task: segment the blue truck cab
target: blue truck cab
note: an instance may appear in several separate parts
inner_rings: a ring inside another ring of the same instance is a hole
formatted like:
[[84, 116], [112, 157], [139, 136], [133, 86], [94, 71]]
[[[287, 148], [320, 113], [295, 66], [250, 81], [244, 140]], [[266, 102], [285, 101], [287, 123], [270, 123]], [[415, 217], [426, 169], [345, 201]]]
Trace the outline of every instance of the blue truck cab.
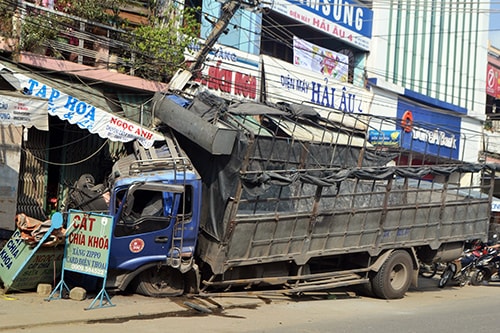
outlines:
[[[106, 189], [100, 196], [101, 200], [109, 198], [107, 214], [114, 216], [114, 225], [111, 241], [107, 282], [106, 288], [124, 290], [128, 288], [137, 293], [157, 297], [178, 295], [185, 292], [184, 277], [195, 268], [194, 257], [200, 219], [201, 183], [200, 176], [192, 166], [189, 159], [185, 157], [173, 139], [166, 137], [166, 143], [157, 148], [146, 149], [136, 144], [134, 153], [118, 160], [113, 167]], [[72, 194], [72, 207], [79, 209], [89, 209], [83, 204], [82, 196]]]

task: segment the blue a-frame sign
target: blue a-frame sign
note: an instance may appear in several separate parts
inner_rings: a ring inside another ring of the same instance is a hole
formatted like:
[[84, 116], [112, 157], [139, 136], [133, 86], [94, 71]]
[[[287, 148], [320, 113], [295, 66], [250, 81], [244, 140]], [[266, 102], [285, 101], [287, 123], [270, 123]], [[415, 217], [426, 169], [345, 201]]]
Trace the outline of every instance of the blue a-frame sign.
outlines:
[[86, 310], [90, 309], [114, 306], [108, 294], [105, 289], [107, 274], [107, 269], [109, 262], [109, 253], [111, 242], [111, 235], [113, 223], [113, 217], [109, 215], [71, 210], [70, 209], [67, 219], [67, 228], [64, 254], [62, 266], [61, 280], [49, 296], [47, 300], [62, 298], [64, 291], [69, 292], [69, 289], [64, 280], [64, 275], [65, 271], [72, 271], [77, 273], [95, 276], [103, 279], [102, 288], [90, 305]]

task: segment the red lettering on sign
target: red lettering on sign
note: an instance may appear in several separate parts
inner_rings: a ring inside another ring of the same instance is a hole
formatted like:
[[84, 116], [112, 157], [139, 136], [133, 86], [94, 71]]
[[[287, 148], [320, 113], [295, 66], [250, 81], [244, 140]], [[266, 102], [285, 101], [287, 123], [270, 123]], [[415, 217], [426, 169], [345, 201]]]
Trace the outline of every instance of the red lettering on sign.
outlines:
[[73, 218], [73, 226], [75, 229], [79, 229], [87, 231], [92, 231], [93, 227], [93, 223], [94, 223], [96, 219], [85, 215], [83, 215], [83, 219], [81, 215], [75, 215]]
[[247, 98], [255, 99], [257, 92], [257, 82], [256, 77], [251, 75], [247, 75], [237, 72], [235, 75], [235, 95], [239, 95], [243, 96]]
[[134, 130], [134, 125], [118, 118], [112, 117], [110, 123], [126, 131], [133, 132]]
[[219, 91], [237, 96], [241, 96], [246, 98], [253, 99], [257, 98], [257, 78], [251, 75], [238, 72], [234, 72], [228, 69], [220, 68], [222, 63], [220, 60], [216, 66], [209, 67], [207, 76], [202, 79], [198, 78], [196, 80], [210, 89]]

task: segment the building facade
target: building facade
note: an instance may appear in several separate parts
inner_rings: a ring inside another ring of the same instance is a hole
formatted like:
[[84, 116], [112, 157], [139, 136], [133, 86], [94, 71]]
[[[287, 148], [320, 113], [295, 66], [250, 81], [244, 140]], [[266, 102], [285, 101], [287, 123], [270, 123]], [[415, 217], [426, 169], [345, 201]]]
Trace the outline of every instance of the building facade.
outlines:
[[421, 129], [414, 137], [421, 138], [423, 130], [443, 136], [446, 142], [453, 140], [458, 150], [452, 157], [462, 156], [469, 161], [477, 161], [481, 156], [477, 153], [482, 151], [485, 115], [485, 98], [489, 11], [489, 2], [468, 2], [464, 1], [444, 2], [413, 1], [410, 3], [373, 1], [374, 14], [373, 35], [370, 54], [366, 67], [367, 77], [384, 89], [384, 82], [405, 89], [397, 91], [398, 105], [397, 117], [401, 118], [407, 110], [420, 109], [436, 116], [418, 118], [414, 116], [414, 122], [422, 122]]
[[[353, 113], [369, 114], [373, 116], [369, 125], [364, 127], [373, 144], [389, 149], [403, 149], [407, 151], [406, 159], [395, 162], [402, 164], [431, 164], [438, 160], [476, 162], [484, 158], [485, 144], [493, 147], [494, 137], [484, 139], [488, 53], [487, 42], [489, 2], [443, 2], [418, 0], [404, 3], [400, 1], [366, 1], [344, 0], [316, 1], [280, 0], [271, 2], [248, 3], [238, 10], [205, 60], [200, 75], [195, 80], [199, 86], [228, 100], [248, 100], [274, 103], [283, 101], [310, 105], [320, 112], [331, 112], [341, 116]], [[60, 95], [72, 98], [107, 115], [115, 115], [134, 128], [151, 128], [153, 116], [150, 112], [148, 103], [155, 91], [167, 90], [168, 83], [138, 78], [127, 60], [134, 56], [119, 36], [129, 34], [118, 27], [79, 21], [79, 29], [65, 30], [63, 38], [50, 43], [51, 51], [25, 51], [16, 49], [18, 12], [11, 9], [11, 25], [4, 24], [10, 32], [0, 40], [5, 69], [0, 78], [2, 92], [29, 88], [32, 82], [40, 82], [34, 97], [51, 100], [48, 91], [59, 91]], [[97, 183], [105, 180], [101, 165], [111, 163], [125, 151], [123, 144], [108, 136], [92, 135], [76, 122], [70, 122], [62, 116], [48, 118], [49, 131], [40, 130], [35, 126], [26, 130], [20, 124], [15, 136], [1, 144], [17, 149], [20, 179], [18, 189], [12, 184], [4, 184], [11, 194], [9, 200], [17, 201], [18, 210], [33, 212], [40, 206], [45, 213], [50, 209], [50, 198], [55, 196], [59, 208], [69, 185], [75, 182], [82, 169], [98, 175]], [[193, 45], [186, 59], [191, 60], [212, 30], [223, 9], [223, 4], [213, 0], [205, 0], [183, 4], [203, 9], [198, 18], [201, 24], [200, 45]], [[127, 9], [121, 13], [136, 25], [143, 24], [148, 14], [145, 3], [136, 10]], [[21, 1], [18, 10], [29, 8], [57, 15], [65, 15], [54, 9], [38, 7], [33, 1]], [[20, 87], [12, 86], [12, 73], [31, 82]], [[0, 118], [3, 133], [9, 133], [14, 125]]]

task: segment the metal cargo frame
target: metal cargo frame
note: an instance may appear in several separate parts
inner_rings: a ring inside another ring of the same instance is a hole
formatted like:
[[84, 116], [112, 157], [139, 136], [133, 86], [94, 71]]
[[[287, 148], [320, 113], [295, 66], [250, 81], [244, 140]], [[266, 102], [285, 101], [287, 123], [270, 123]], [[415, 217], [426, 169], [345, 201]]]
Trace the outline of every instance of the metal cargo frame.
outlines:
[[[218, 235], [206, 225], [201, 227], [200, 254], [203, 261], [208, 262], [214, 275], [223, 274], [236, 267], [282, 262], [294, 262], [298, 267], [307, 264], [312, 258], [324, 258], [347, 254], [366, 253], [374, 258], [389, 249], [427, 246], [434, 251], [444, 244], [485, 237], [487, 233], [490, 214], [491, 186], [476, 183], [476, 179], [483, 179], [483, 172], [494, 173], [488, 166], [452, 160], [447, 157], [433, 157], [432, 165], [395, 165], [390, 161], [399, 161], [401, 155], [412, 153], [401, 149], [381, 149], [373, 146], [365, 140], [365, 133], [356, 129], [294, 120], [286, 116], [246, 116], [226, 114], [223, 121], [246, 132], [247, 142], [238, 172], [238, 184], [234, 187], [224, 206], [223, 225]], [[369, 124], [369, 116], [358, 117], [360, 123]], [[376, 120], [383, 127], [382, 123], [396, 120]], [[303, 134], [311, 133], [308, 141]], [[289, 125], [295, 124], [297, 132]]]

